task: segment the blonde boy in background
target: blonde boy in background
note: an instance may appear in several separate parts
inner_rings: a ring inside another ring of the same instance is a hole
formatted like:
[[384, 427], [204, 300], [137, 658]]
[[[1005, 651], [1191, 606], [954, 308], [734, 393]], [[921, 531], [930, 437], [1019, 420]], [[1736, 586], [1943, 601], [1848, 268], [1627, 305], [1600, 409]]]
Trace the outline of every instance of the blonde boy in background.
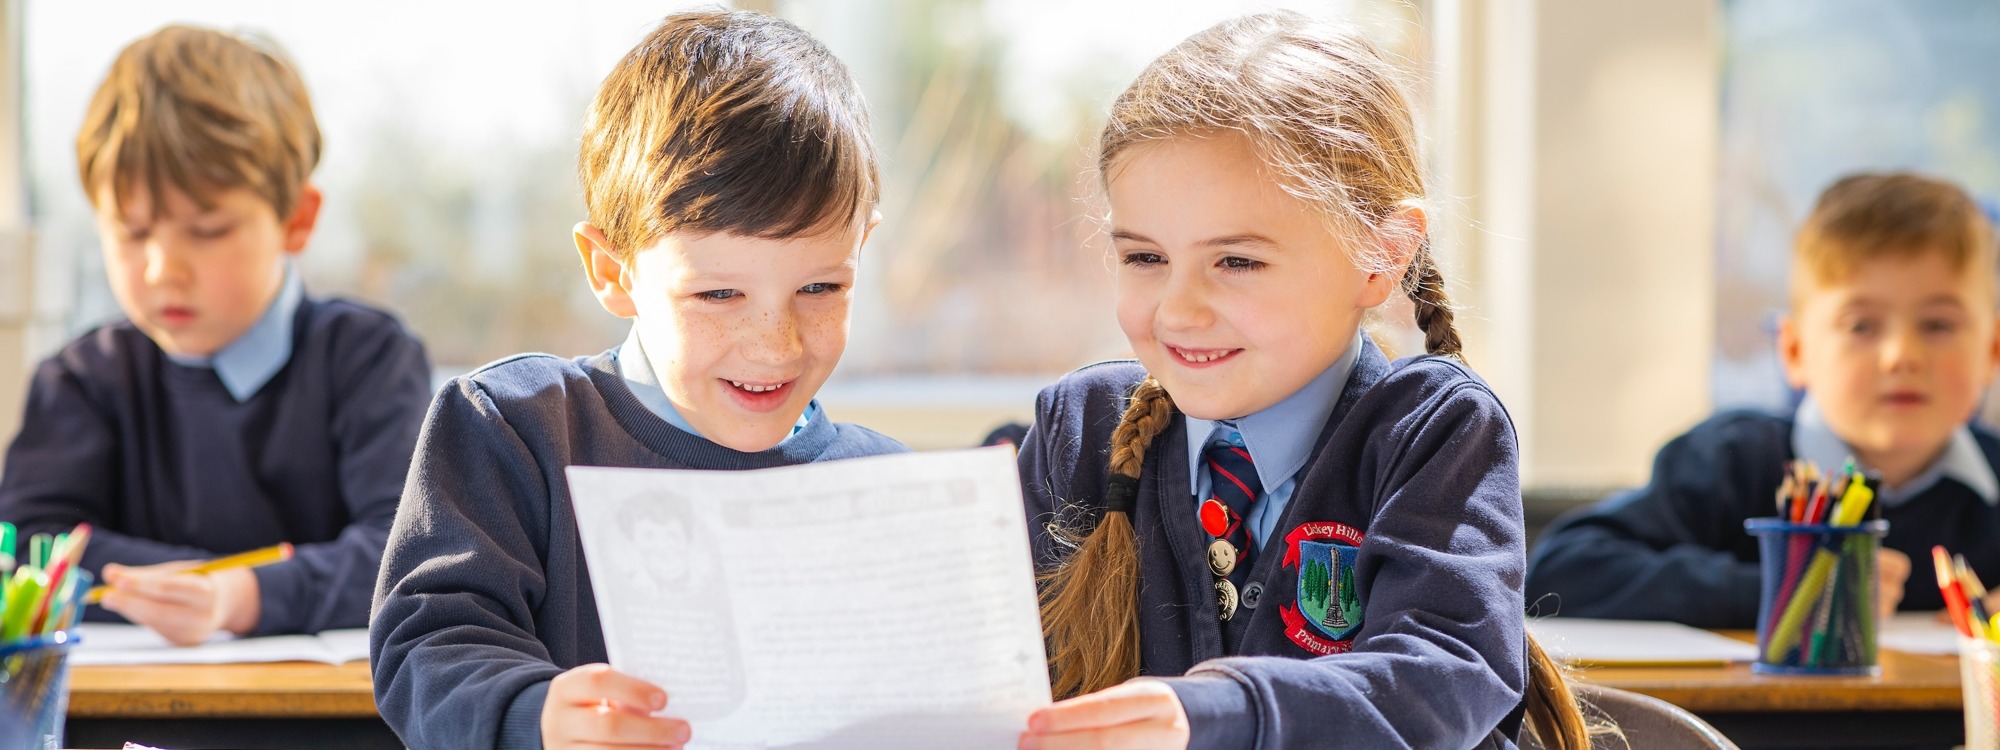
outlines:
[[[112, 590], [87, 619], [130, 619], [180, 644], [200, 643], [219, 630], [242, 635], [305, 632], [365, 625], [373, 582], [429, 392], [429, 367], [421, 344], [389, 314], [353, 302], [309, 297], [293, 261], [311, 237], [323, 198], [309, 180], [323, 147], [304, 83], [275, 46], [256, 39], [200, 28], [170, 25], [125, 47], [94, 96], [76, 142], [79, 174], [94, 205], [110, 287], [127, 318], [86, 332], [39, 365], [0, 486], [0, 520], [18, 523], [22, 533], [62, 532], [87, 521], [94, 529], [82, 564]], [[238, 568], [201, 575], [178, 572], [196, 561], [282, 543], [295, 544], [294, 559], [252, 570]]]
[[1988, 581], [2000, 576], [2000, 437], [1970, 421], [2000, 359], [2000, 334], [1996, 334], [1996, 249], [1994, 227], [1968, 194], [1950, 183], [1911, 174], [1860, 174], [1841, 179], [1824, 192], [1795, 242], [1791, 274], [1792, 311], [1780, 328], [1778, 350], [1788, 381], [1806, 396], [1790, 416], [1738, 410], [1717, 415], [1666, 445], [1657, 456], [1650, 485], [1558, 519], [1537, 549], [1529, 570], [1528, 602], [1539, 614], [1676, 621], [1709, 628], [1751, 628], [1756, 624], [1760, 583], [1757, 543], [1743, 530], [1745, 518], [1772, 516], [1785, 462], [1808, 458], [1831, 472], [1850, 456], [1880, 481], [1878, 506], [1890, 525], [1880, 557], [1881, 605], [1886, 610], [1938, 610], [1944, 603], [1927, 578], [1909, 579], [1911, 557], [1927, 561], [1933, 544], [1964, 554], [1975, 571]]

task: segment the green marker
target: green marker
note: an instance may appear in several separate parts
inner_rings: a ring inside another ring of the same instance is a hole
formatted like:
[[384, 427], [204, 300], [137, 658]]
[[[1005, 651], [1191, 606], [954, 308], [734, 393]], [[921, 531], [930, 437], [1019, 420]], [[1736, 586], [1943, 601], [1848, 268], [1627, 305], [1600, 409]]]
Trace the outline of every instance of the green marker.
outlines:
[[34, 568], [46, 570], [49, 566], [53, 548], [53, 539], [49, 534], [39, 533], [31, 536], [32, 554], [31, 563]]
[[21, 568], [16, 570], [8, 585], [9, 589], [4, 614], [0, 614], [0, 642], [15, 640], [26, 635], [35, 606], [39, 601], [42, 590], [48, 586], [45, 577], [37, 570], [30, 568]]

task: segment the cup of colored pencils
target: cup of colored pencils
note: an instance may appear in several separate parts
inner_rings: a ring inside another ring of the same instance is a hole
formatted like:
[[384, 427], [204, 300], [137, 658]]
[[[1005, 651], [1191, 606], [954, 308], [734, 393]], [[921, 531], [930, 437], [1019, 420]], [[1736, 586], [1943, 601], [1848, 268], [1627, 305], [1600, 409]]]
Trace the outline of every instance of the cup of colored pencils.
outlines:
[[84, 595], [90, 587], [90, 576], [78, 567], [90, 534], [89, 525], [80, 525], [70, 533], [55, 535], [40, 534], [18, 540], [14, 526], [0, 522], [0, 747], [62, 747], [62, 731], [67, 701], [67, 655], [77, 638], [72, 628], [81, 616]]
[[1758, 658], [1752, 665], [1755, 672], [1773, 674], [1866, 675], [1877, 674], [1877, 549], [1889, 526], [1886, 521], [1869, 518], [1875, 493], [1850, 461], [1836, 474], [1824, 476], [1812, 462], [1792, 462], [1778, 492], [1776, 517], [1747, 519], [1745, 528], [1760, 541], [1761, 589], [1758, 625]]
[[1940, 546], [1932, 549], [1934, 569], [1950, 617], [1960, 636], [1960, 663], [1967, 748], [2000, 748], [2000, 619], [1985, 606], [1986, 588], [1961, 555], [1952, 555]]

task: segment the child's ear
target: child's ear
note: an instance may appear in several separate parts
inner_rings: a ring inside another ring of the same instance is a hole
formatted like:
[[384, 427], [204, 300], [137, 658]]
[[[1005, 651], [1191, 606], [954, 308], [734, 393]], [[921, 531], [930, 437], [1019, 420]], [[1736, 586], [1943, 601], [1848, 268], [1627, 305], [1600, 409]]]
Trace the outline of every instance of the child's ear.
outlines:
[[[1805, 390], [1808, 385], [1803, 359], [1802, 345], [1795, 316], [1787, 314], [1779, 317], [1777, 331], [1776, 353], [1789, 386], [1796, 390]], [[1996, 348], [1995, 355], [2000, 357], [2000, 348]], [[1996, 339], [1996, 347], [2000, 347], [2000, 339]]]
[[864, 225], [863, 230], [856, 245], [857, 248], [864, 247], [872, 234], [872, 232], [882, 221], [883, 217], [879, 210], [872, 210]]
[[1427, 216], [1421, 207], [1409, 206], [1399, 210], [1389, 218], [1378, 232], [1377, 239], [1390, 262], [1390, 267], [1385, 271], [1370, 273], [1366, 280], [1357, 307], [1372, 308], [1386, 302], [1392, 294], [1401, 293], [1409, 267], [1427, 240]]
[[306, 183], [302, 187], [290, 216], [283, 218], [283, 249], [286, 253], [296, 255], [304, 249], [315, 229], [323, 198], [321, 191], [311, 183]]
[[573, 239], [580, 254], [586, 276], [594, 294], [604, 308], [613, 315], [623, 318], [636, 317], [636, 308], [631, 298], [626, 280], [627, 267], [625, 261], [600, 230], [589, 222], [579, 222], [573, 229]]

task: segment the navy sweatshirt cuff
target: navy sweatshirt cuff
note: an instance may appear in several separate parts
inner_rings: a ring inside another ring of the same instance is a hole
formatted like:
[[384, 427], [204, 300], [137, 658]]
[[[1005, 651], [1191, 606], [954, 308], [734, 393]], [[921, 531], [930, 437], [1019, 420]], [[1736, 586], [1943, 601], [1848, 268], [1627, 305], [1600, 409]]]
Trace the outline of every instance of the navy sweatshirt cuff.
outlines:
[[256, 636], [304, 632], [307, 614], [299, 604], [307, 601], [308, 573], [304, 566], [293, 560], [252, 569], [258, 584], [259, 618], [249, 635]]
[[497, 750], [540, 750], [542, 743], [540, 719], [551, 682], [544, 680], [530, 685], [517, 694], [508, 706], [502, 722], [496, 744]]
[[1210, 671], [1164, 680], [1173, 688], [1189, 721], [1190, 731], [1189, 750], [1201, 750], [1209, 748], [1246, 748], [1255, 745], [1257, 724], [1248, 688], [1226, 673]]

